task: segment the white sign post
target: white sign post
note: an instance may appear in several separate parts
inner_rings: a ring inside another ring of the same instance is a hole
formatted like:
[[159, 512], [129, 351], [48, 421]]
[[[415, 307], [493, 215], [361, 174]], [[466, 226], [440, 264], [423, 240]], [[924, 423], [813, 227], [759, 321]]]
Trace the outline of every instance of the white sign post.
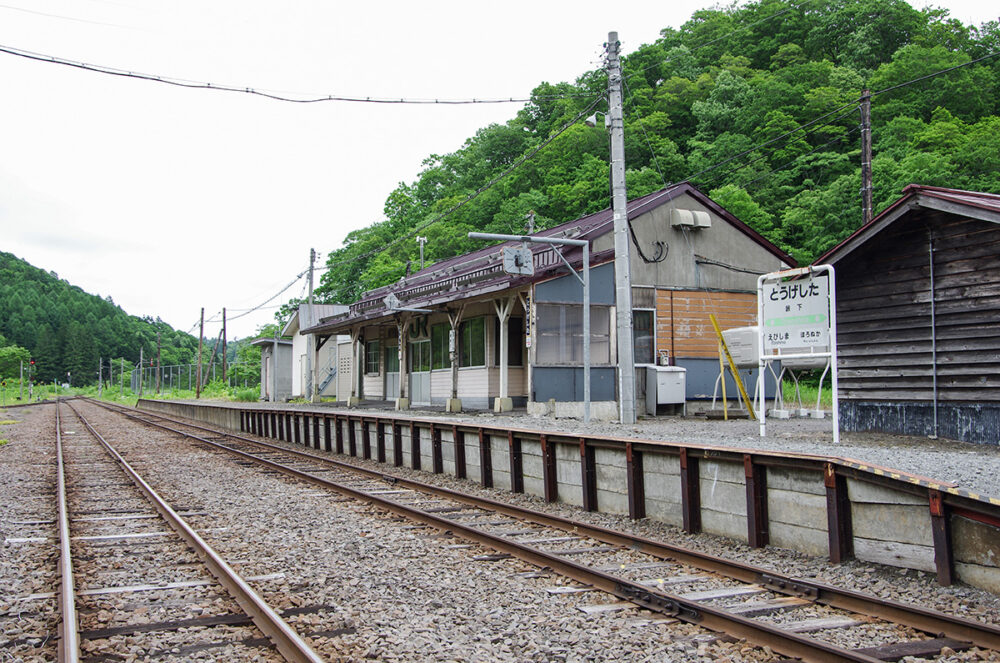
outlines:
[[764, 368], [769, 362], [776, 361], [826, 357], [831, 367], [833, 438], [834, 445], [839, 443], [839, 413], [836, 326], [836, 293], [834, 268], [830, 265], [816, 265], [761, 275], [758, 279], [758, 316], [760, 333], [759, 340], [759, 413], [760, 435], [765, 436]]

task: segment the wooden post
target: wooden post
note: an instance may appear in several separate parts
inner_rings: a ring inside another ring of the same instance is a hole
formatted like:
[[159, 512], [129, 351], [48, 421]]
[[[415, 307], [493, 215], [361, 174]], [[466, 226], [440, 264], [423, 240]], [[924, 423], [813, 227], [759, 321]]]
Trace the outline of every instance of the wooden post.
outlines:
[[431, 423], [430, 428], [432, 447], [432, 470], [434, 474], [439, 474], [443, 473], [443, 458], [441, 434], [440, 428]]
[[376, 460], [380, 463], [386, 463], [385, 431], [385, 424], [380, 418], [376, 424]]
[[421, 469], [420, 444], [420, 431], [415, 422], [410, 422], [411, 454], [411, 468], [417, 470]]
[[768, 544], [768, 525], [766, 479], [766, 468], [754, 463], [751, 454], [744, 454], [744, 463], [746, 487], [746, 501], [748, 536], [748, 544], [754, 548], [763, 547]]
[[324, 417], [323, 419], [324, 423], [324, 450], [328, 452], [332, 451], [331, 421], [329, 417]]
[[465, 438], [464, 431], [459, 430], [458, 426], [452, 425], [455, 465], [455, 476], [459, 479], [465, 479], [467, 474], [466, 469]]
[[549, 441], [547, 435], [541, 433], [540, 441], [543, 469], [543, 484], [544, 498], [546, 502], [553, 502], [557, 501], [558, 493], [558, 486], [557, 482], [555, 445]]
[[493, 481], [491, 443], [490, 436], [485, 434], [484, 430], [481, 426], [478, 430], [480, 457], [481, 481], [483, 487], [493, 487]]
[[939, 585], [950, 586], [954, 581], [954, 564], [951, 534], [948, 519], [947, 508], [943, 501], [943, 494], [937, 490], [929, 490], [929, 503], [931, 519], [931, 525], [935, 555], [935, 562]]
[[348, 447], [348, 452], [350, 456], [355, 457], [357, 456], [357, 449], [356, 432], [354, 424], [350, 416], [345, 417], [347, 427]]
[[344, 454], [344, 443], [342, 421], [341, 423], [342, 417], [334, 415], [335, 438], [336, 452], [338, 454]]
[[846, 477], [836, 475], [836, 467], [831, 463], [826, 463], [824, 467], [824, 483], [826, 490], [826, 499], [828, 524], [829, 558], [831, 563], [840, 564], [853, 556], [853, 531], [851, 517], [851, 507], [848, 495]]
[[687, 448], [680, 448], [680, 455], [681, 495], [683, 527], [684, 531], [690, 533], [699, 533], [701, 528], [700, 477], [698, 458], [690, 456]]
[[508, 445], [510, 476], [511, 491], [514, 493], [524, 493], [523, 480], [523, 467], [522, 444], [520, 438], [516, 437], [512, 430], [508, 430]]
[[399, 467], [403, 465], [403, 460], [401, 438], [402, 433], [400, 423], [394, 420], [392, 423], [393, 435], [393, 463], [395, 467]]
[[860, 108], [861, 114], [861, 172], [862, 180], [861, 185], [863, 216], [863, 223], [868, 223], [873, 219], [872, 154], [872, 139], [870, 109], [871, 105], [871, 93], [867, 89], [862, 92]]
[[583, 506], [584, 510], [589, 511], [598, 511], [598, 501], [596, 479], [596, 462], [595, 449], [586, 444], [586, 438], [580, 438], [579, 444], [581, 460], [581, 474]]
[[628, 495], [629, 515], [631, 519], [640, 519], [645, 517], [645, 502], [642, 452], [636, 450], [632, 442], [626, 442], [625, 452], [626, 456], [627, 490]]
[[366, 460], [371, 460], [371, 444], [369, 422], [362, 417], [360, 421], [362, 432], [362, 457]]

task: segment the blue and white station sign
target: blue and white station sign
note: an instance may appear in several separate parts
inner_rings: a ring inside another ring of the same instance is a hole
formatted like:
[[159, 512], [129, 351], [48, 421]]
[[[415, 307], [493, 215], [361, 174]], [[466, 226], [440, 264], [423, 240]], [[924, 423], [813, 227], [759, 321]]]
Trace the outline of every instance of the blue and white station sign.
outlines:
[[766, 281], [762, 283], [762, 332], [765, 354], [775, 350], [780, 351], [830, 348], [830, 317], [829, 278], [810, 276], [790, 281]]

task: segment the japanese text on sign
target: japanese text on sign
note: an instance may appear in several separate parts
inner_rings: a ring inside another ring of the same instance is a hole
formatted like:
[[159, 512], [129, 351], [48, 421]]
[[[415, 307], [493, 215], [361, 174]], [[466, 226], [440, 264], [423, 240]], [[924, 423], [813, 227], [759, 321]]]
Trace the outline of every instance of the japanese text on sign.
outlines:
[[829, 292], [827, 278], [809, 278], [795, 281], [767, 283], [763, 284], [763, 327], [762, 331], [765, 351], [784, 350], [795, 348], [827, 348], [829, 344]]

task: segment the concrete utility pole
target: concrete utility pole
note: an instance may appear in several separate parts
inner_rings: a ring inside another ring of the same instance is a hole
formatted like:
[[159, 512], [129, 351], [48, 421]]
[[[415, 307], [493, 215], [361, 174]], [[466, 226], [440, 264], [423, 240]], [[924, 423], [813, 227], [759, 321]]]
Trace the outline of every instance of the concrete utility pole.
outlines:
[[19, 391], [19, 400], [23, 400], [23, 360], [21, 360], [20, 363]]
[[224, 383], [227, 383], [227, 344], [226, 321], [226, 310], [225, 306], [222, 310], [222, 379]]
[[160, 395], [161, 391], [162, 376], [161, 369], [161, 338], [159, 330], [157, 333], [157, 349], [156, 372], [156, 393]]
[[872, 154], [872, 138], [870, 110], [871, 106], [871, 93], [867, 89], [862, 92], [860, 109], [861, 115], [861, 161], [862, 183], [861, 189], [863, 213], [863, 224], [871, 221], [873, 217]]
[[624, 135], [622, 101], [622, 79], [619, 47], [618, 32], [609, 32], [607, 47], [607, 64], [609, 87], [609, 115], [611, 123], [611, 163], [613, 227], [615, 257], [614, 261], [616, 304], [618, 377], [620, 423], [631, 424], [636, 422], [635, 401], [635, 377], [630, 266], [630, 242], [628, 229], [626, 184], [625, 179]]
[[202, 351], [204, 331], [204, 307], [201, 307], [199, 339], [198, 356], [196, 390], [196, 399], [200, 399], [200, 395], [202, 380]]
[[102, 398], [103, 392], [103, 357], [99, 357], [99, 371], [98, 394], [98, 399]]
[[[309, 334], [307, 338], [307, 357], [306, 368], [308, 376], [306, 396], [313, 402], [319, 402], [318, 383], [316, 372], [317, 356], [316, 358], [315, 335]], [[300, 331], [315, 324], [314, 307], [314, 264], [316, 256], [316, 249], [310, 249], [310, 260], [308, 289], [308, 311], [306, 320], [300, 320]]]
[[144, 361], [143, 348], [141, 345], [140, 350], [140, 360], [138, 368], [139, 390], [139, 398], [141, 398], [143, 394], [143, 379]]
[[119, 359], [121, 360], [120, 391], [120, 397], [123, 398], [124, 390], [124, 358], [122, 357]]

